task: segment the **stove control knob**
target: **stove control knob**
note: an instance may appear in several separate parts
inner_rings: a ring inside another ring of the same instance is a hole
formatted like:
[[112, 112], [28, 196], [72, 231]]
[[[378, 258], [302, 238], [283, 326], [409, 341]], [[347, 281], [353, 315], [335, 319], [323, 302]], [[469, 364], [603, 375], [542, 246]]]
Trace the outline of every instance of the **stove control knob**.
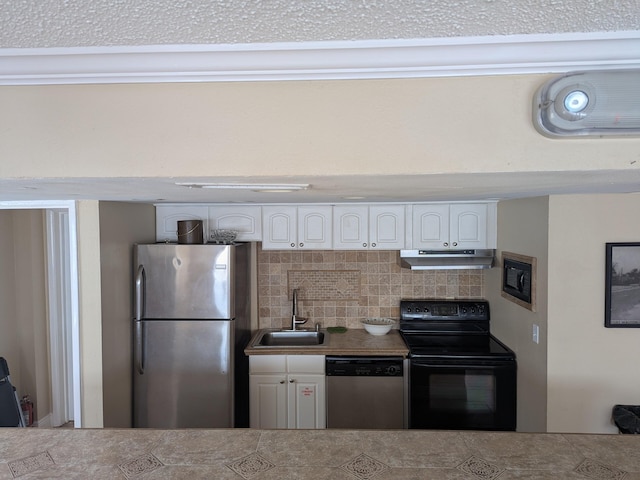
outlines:
[[387, 368], [387, 375], [395, 375], [397, 372], [397, 367], [393, 366], [391, 366]]

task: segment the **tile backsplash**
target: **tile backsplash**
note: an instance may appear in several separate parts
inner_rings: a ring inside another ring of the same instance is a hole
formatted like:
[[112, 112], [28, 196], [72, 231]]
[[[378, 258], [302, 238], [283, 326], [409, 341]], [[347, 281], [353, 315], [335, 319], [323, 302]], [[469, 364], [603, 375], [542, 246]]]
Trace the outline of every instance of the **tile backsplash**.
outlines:
[[317, 321], [324, 327], [333, 326], [344, 326], [350, 328], [361, 328], [360, 320], [366, 317], [382, 317], [399, 318], [399, 303], [401, 299], [446, 298], [484, 298], [483, 270], [440, 270], [412, 271], [398, 266], [398, 251], [302, 251], [298, 250], [286, 251], [263, 250], [258, 243], [258, 254], [259, 328], [287, 328], [291, 326], [292, 290], [298, 288], [298, 316], [310, 319], [303, 327], [313, 327]]

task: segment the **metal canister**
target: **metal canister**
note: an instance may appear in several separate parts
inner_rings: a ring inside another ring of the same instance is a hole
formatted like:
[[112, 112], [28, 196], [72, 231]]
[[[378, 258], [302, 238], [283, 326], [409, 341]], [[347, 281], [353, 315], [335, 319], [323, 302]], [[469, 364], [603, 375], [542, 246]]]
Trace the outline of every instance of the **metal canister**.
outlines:
[[177, 222], [177, 236], [179, 244], [203, 244], [203, 224], [202, 220], [185, 220]]

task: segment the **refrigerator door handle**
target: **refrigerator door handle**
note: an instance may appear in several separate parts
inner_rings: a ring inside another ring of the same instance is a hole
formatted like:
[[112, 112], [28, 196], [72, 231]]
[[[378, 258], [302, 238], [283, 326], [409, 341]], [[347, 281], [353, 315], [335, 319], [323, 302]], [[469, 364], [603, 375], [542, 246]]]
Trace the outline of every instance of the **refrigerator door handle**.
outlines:
[[142, 320], [144, 312], [144, 289], [145, 271], [143, 265], [139, 265], [138, 268], [135, 281], [135, 320]]
[[135, 360], [136, 368], [139, 374], [142, 375], [144, 374], [144, 341], [143, 337], [144, 327], [142, 321], [135, 321]]
[[143, 295], [145, 271], [143, 265], [139, 265], [136, 276], [135, 287], [135, 317], [134, 321], [135, 325], [135, 362], [137, 371], [140, 375], [144, 375], [144, 354], [143, 350], [144, 346], [142, 318], [144, 311], [144, 299]]

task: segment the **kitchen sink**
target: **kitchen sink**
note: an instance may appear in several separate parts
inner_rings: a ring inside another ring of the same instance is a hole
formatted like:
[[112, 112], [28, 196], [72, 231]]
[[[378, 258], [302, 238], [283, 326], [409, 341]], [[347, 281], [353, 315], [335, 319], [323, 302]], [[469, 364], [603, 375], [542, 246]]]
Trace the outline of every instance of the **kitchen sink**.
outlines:
[[297, 330], [295, 331], [265, 331], [257, 340], [254, 344], [254, 346], [270, 347], [285, 347], [290, 346], [294, 347], [301, 346], [311, 346], [322, 345], [325, 340], [325, 333], [316, 331]]

